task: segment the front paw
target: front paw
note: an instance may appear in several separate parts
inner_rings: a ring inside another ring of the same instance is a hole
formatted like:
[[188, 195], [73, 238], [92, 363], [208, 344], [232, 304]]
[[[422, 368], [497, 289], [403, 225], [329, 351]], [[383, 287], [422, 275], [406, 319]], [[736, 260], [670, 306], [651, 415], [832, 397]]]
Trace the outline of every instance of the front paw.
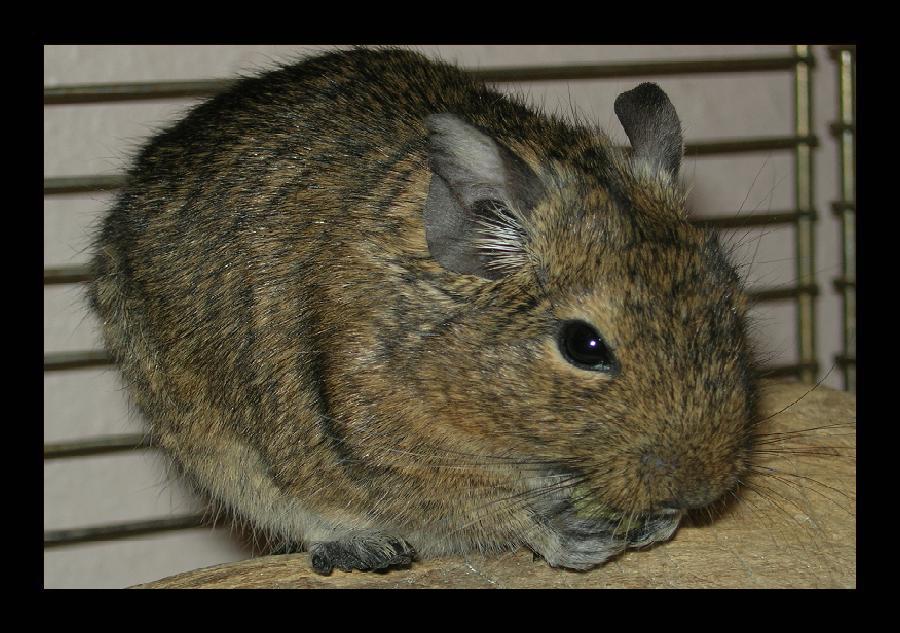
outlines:
[[351, 533], [338, 540], [312, 543], [309, 548], [311, 563], [314, 571], [320, 574], [329, 575], [335, 567], [346, 572], [356, 569], [365, 571], [386, 569], [390, 567], [409, 565], [415, 557], [415, 551], [405, 540], [379, 532], [365, 532], [363, 533]]
[[552, 566], [578, 570], [585, 570], [599, 565], [629, 548], [643, 547], [652, 543], [669, 539], [677, 528], [681, 515], [677, 513], [651, 515], [630, 521], [627, 525], [622, 522], [610, 522], [599, 520], [587, 520], [576, 518], [570, 512], [559, 513], [552, 521], [541, 526], [538, 538], [529, 543], [533, 551], [539, 554]]
[[557, 529], [544, 535], [540, 541], [530, 544], [536, 555], [543, 558], [550, 566], [576, 570], [586, 570], [599, 565], [625, 550], [627, 546], [623, 540], [615, 538], [608, 532], [593, 532], [585, 530], [569, 529], [561, 530]]

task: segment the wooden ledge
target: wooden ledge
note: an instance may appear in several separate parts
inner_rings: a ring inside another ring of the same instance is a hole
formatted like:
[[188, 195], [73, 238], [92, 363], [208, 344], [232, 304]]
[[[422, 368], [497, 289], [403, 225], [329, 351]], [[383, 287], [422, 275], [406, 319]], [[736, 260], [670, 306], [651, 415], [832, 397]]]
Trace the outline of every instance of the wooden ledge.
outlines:
[[[762, 407], [764, 417], [776, 413], [803, 396], [800, 401], [761, 425], [761, 429], [781, 439], [767, 447], [790, 452], [759, 456], [757, 466], [773, 469], [771, 476], [752, 478], [756, 492], [744, 488], [738, 502], [721, 511], [716, 521], [696, 518], [683, 523], [672, 540], [646, 550], [629, 551], [601, 567], [582, 573], [553, 569], [524, 550], [491, 557], [472, 555], [415, 562], [410, 568], [381, 573], [340, 572], [324, 577], [311, 572], [307, 554], [268, 556], [193, 571], [137, 586], [141, 588], [662, 588], [852, 588], [856, 586], [856, 461], [855, 457], [856, 407], [855, 396], [821, 386], [804, 396], [809, 387], [790, 383], [765, 383]], [[794, 433], [811, 427], [818, 430]]]

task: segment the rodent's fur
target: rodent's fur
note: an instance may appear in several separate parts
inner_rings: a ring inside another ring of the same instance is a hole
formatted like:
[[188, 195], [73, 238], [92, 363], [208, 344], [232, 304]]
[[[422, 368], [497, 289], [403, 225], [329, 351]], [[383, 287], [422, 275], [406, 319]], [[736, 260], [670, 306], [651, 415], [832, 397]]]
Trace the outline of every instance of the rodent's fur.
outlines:
[[[238, 82], [150, 141], [130, 169], [129, 180], [96, 236], [90, 299], [103, 324], [104, 338], [157, 442], [203, 490], [276, 540], [310, 549], [316, 570], [385, 567], [436, 554], [528, 546], [556, 567], [588, 568], [629, 547], [669, 538], [685, 509], [705, 506], [734, 488], [747, 465], [754, 394], [744, 321], [747, 305], [737, 276], [714, 237], [688, 224], [677, 174], [683, 144], [676, 114], [662, 91], [648, 83], [620, 97], [616, 107], [634, 148], [617, 148], [602, 132], [545, 115], [479, 84], [460, 70], [405, 50], [357, 50], [327, 54]], [[587, 371], [567, 362], [558, 345], [561, 322], [583, 320], [599, 330], [618, 362], [618, 372]]]

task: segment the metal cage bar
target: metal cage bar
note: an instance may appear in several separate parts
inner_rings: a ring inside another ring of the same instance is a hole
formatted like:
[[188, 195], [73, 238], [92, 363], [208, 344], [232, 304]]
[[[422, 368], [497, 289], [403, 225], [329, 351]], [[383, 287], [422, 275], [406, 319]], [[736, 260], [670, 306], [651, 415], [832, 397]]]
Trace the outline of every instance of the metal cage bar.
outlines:
[[[812, 289], [797, 296], [798, 353], [799, 363], [806, 367], [800, 371], [799, 378], [805, 383], [815, 383], [818, 372], [818, 364], [816, 352], [815, 292], [811, 291], [816, 287], [815, 272], [815, 237], [814, 168], [813, 145], [802, 143], [795, 147], [795, 207], [805, 214], [797, 220], [796, 235], [796, 277], [798, 286]], [[813, 120], [813, 90], [812, 71], [814, 60], [808, 45], [797, 45], [794, 50], [798, 58], [794, 73], [795, 121], [795, 133], [797, 137], [811, 136]]]
[[[797, 237], [797, 283], [793, 286], [751, 289], [749, 296], [755, 302], [795, 300], [798, 308], [799, 362], [763, 368], [762, 374], [768, 377], [795, 376], [811, 383], [819, 370], [815, 355], [814, 298], [818, 292], [814, 276], [813, 228], [816, 216], [813, 203], [813, 170], [812, 151], [819, 143], [812, 130], [812, 85], [810, 73], [815, 61], [808, 45], [797, 45], [791, 55], [760, 56], [749, 58], [674, 60], [534, 67], [473, 69], [468, 72], [489, 83], [540, 81], [555, 81], [727, 73], [789, 71], [794, 73], [796, 114], [794, 136], [728, 139], [689, 143], [685, 149], [686, 156], [706, 156], [766, 151], [794, 151], [797, 170], [796, 209], [749, 216], [724, 215], [692, 218], [693, 223], [715, 229], [790, 224], [795, 226]], [[209, 97], [233, 84], [232, 79], [211, 80], [77, 85], [44, 88], [44, 106], [107, 103]], [[44, 548], [203, 526], [202, 515], [192, 515], [44, 532]], [[125, 434], [45, 444], [44, 459], [80, 457], [154, 448], [145, 435]], [[117, 190], [126, 184], [124, 174], [44, 178], [44, 195], [60, 195]], [[56, 371], [108, 366], [112, 361], [103, 350], [44, 354], [44, 371]], [[69, 265], [44, 269], [44, 285], [82, 283], [90, 279], [89, 265]], [[855, 271], [845, 267], [843, 278], [848, 287], [855, 288]], [[842, 134], [855, 132], [855, 127], [842, 117]], [[853, 213], [855, 209], [845, 194], [842, 201]]]
[[163, 532], [205, 527], [203, 514], [178, 516], [85, 527], [45, 531], [42, 545], [46, 548], [90, 542], [103, 541]]
[[843, 47], [832, 47], [829, 52], [836, 63], [838, 79], [838, 111], [839, 121], [831, 126], [831, 131], [838, 140], [839, 150], [839, 165], [840, 199], [832, 204], [832, 210], [840, 220], [842, 262], [841, 277], [834, 279], [835, 289], [842, 294], [842, 339], [843, 352], [834, 358], [842, 373], [845, 390], [856, 391], [856, 261], [855, 241], [856, 199], [855, 189], [856, 133], [856, 51], [854, 46]]
[[54, 459], [91, 456], [135, 450], [152, 447], [149, 437], [143, 434], [122, 434], [118, 435], [102, 436], [88, 439], [76, 440], [45, 444], [43, 448], [43, 459]]
[[43, 366], [43, 371], [58, 371], [89, 368], [94, 367], [105, 366], [111, 364], [112, 360], [104, 350], [89, 350], [87, 351], [80, 351], [49, 353], [44, 355]]
[[[791, 71], [806, 55], [795, 51], [794, 55], [759, 56], [745, 58], [640, 61], [602, 64], [581, 64], [474, 69], [467, 71], [480, 80], [491, 83], [538, 81], [567, 81], [574, 80], [748, 72]], [[231, 79], [213, 79], [209, 80], [73, 85], [48, 87], [44, 89], [44, 105], [63, 105], [209, 97], [227, 88], [235, 82]]]

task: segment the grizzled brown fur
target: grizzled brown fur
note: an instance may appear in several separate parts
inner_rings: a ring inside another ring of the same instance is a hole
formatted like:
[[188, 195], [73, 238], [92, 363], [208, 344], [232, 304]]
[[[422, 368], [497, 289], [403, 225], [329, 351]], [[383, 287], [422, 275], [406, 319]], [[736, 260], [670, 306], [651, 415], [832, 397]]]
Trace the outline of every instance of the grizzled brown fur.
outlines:
[[[676, 120], [660, 118], [668, 101], [657, 88], [621, 101], [634, 150], [616, 148], [597, 130], [545, 116], [478, 84], [461, 72], [408, 51], [358, 50], [329, 54], [237, 83], [152, 140], [137, 157], [125, 189], [97, 235], [91, 301], [103, 323], [105, 339], [157, 441], [204, 491], [277, 540], [310, 548], [316, 569], [378, 568], [440, 553], [530, 547], [554, 565], [585, 569], [628, 547], [669, 538], [684, 509], [705, 506], [736, 486], [746, 464], [753, 399], [744, 329], [745, 302], [736, 276], [714, 239], [685, 222], [684, 199], [676, 180], [682, 140]], [[617, 359], [618, 372], [588, 371], [569, 363], [559, 350], [560, 323], [581, 320], [595, 327]], [[656, 142], [656, 123], [668, 129], [667, 146]], [[482, 160], [491, 176], [472, 175]]]

